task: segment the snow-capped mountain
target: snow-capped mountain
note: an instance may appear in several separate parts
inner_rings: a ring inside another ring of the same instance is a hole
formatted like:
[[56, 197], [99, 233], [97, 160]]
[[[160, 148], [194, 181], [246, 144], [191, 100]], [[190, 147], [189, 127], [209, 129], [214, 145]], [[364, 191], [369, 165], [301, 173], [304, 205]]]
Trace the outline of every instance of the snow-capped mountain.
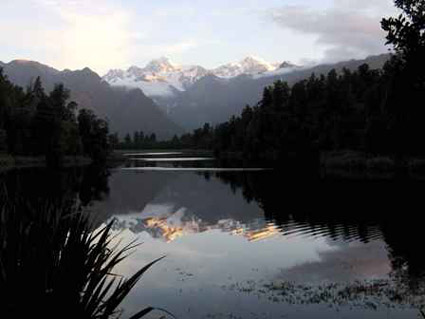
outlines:
[[135, 88], [140, 88], [146, 95], [154, 97], [159, 96], [171, 96], [177, 91], [184, 91], [195, 82], [209, 73], [207, 70], [199, 66], [182, 66], [174, 64], [168, 58], [162, 57], [162, 58], [150, 61], [144, 68], [133, 66], [126, 70], [111, 70], [102, 78], [112, 86], [121, 86]]
[[238, 62], [234, 63], [229, 63], [221, 66], [213, 70], [212, 69], [212, 73], [218, 77], [229, 78], [235, 77], [243, 74], [250, 75], [254, 75], [261, 74], [267, 72], [276, 70], [277, 66], [274, 64], [269, 63], [261, 59], [252, 57], [247, 57], [242, 60]]
[[126, 70], [111, 70], [102, 78], [112, 86], [120, 86], [134, 88], [140, 88], [147, 96], [154, 97], [169, 97], [173, 96], [179, 91], [185, 91], [197, 81], [207, 75], [213, 75], [220, 78], [228, 79], [242, 75], [249, 75], [254, 76], [265, 75], [275, 73], [281, 69], [285, 71], [289, 70], [295, 66], [287, 62], [269, 63], [261, 59], [252, 57], [248, 57], [238, 62], [226, 64], [212, 70], [208, 70], [200, 66], [195, 65], [185, 66], [174, 64], [167, 58], [164, 57], [151, 61], [143, 68], [133, 66]]

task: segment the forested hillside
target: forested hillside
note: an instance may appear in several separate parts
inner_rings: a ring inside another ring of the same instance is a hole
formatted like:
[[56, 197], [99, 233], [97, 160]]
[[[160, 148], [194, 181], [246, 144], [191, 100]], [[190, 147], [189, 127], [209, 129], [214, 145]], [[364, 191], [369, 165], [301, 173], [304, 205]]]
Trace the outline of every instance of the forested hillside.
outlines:
[[94, 161], [104, 161], [110, 150], [109, 131], [107, 122], [96, 117], [93, 111], [79, 108], [77, 103], [69, 101], [70, 93], [62, 84], [57, 84], [48, 95], [45, 91], [41, 81], [38, 76], [33, 84], [24, 89], [11, 83], [0, 68], [0, 151], [14, 155], [37, 156], [45, 156], [48, 166], [58, 166], [62, 164], [64, 156], [68, 155], [72, 156], [83, 155], [91, 157]]
[[182, 130], [175, 124], [159, 109], [157, 105], [140, 90], [136, 89], [127, 89], [111, 87], [109, 84], [102, 80], [100, 76], [88, 68], [82, 70], [72, 71], [68, 70], [60, 71], [34, 61], [16, 60], [3, 65], [5, 75], [7, 75], [10, 81], [15, 84], [25, 88], [33, 82], [39, 75], [47, 92], [50, 92], [56, 83], [62, 83], [71, 90], [71, 98], [79, 104], [94, 111], [96, 115], [108, 121], [110, 126], [111, 132], [117, 132], [123, 137], [125, 133], [129, 131], [144, 130], [150, 133], [154, 133], [160, 138], [169, 138], [176, 134], [182, 133]]

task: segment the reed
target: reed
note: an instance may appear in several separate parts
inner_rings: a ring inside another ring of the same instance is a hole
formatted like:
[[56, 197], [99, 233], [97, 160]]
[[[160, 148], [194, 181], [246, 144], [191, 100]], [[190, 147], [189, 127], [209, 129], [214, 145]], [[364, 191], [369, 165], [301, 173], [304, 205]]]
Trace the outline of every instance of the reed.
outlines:
[[[119, 307], [124, 299], [149, 268], [163, 258], [156, 259], [143, 267], [128, 279], [114, 273], [114, 269], [139, 245], [135, 242], [124, 244], [113, 244], [114, 240], [112, 233], [113, 221], [97, 230], [82, 211], [71, 203], [49, 203], [29, 204], [22, 200], [11, 199], [3, 194], [0, 199], [0, 295], [3, 312], [7, 314], [6, 318], [27, 318], [31, 317], [52, 318], [106, 319], [119, 317], [123, 314]], [[147, 307], [130, 317], [133, 319], [141, 318], [153, 311], [154, 307]]]

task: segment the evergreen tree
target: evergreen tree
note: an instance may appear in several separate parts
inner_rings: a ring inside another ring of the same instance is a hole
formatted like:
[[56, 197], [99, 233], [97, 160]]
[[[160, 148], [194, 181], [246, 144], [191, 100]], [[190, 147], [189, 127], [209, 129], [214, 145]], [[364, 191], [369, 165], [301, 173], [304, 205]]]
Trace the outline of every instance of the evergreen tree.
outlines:
[[425, 111], [423, 104], [425, 97], [425, 1], [401, 0], [396, 0], [395, 5], [404, 12], [395, 18], [382, 19], [382, 27], [387, 33], [387, 44], [392, 45], [396, 53], [385, 68], [387, 75], [387, 92], [386, 107], [390, 117], [390, 134], [394, 140], [394, 151], [400, 156], [407, 153], [414, 154], [424, 153], [425, 145], [420, 139], [425, 133]]
[[108, 125], [106, 121], [97, 118], [91, 110], [83, 109], [79, 112], [78, 119], [79, 130], [81, 138], [84, 151], [87, 154], [95, 161], [100, 162], [105, 161], [110, 150], [110, 142]]

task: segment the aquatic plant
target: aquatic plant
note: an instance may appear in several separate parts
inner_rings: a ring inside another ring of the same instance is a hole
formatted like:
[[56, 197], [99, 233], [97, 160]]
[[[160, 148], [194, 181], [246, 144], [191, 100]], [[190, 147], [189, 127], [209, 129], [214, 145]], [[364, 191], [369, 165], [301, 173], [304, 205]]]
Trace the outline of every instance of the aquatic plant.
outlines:
[[[12, 200], [4, 196], [0, 196], [0, 247], [0, 297], [3, 305], [2, 313], [6, 312], [8, 318], [27, 318], [31, 317], [56, 318], [108, 319], [121, 317], [122, 313], [119, 309], [120, 304], [148, 269], [162, 258], [157, 259], [146, 265], [129, 278], [125, 278], [114, 273], [115, 267], [125, 259], [138, 244], [133, 241], [127, 244], [117, 243], [111, 232], [113, 221], [96, 229], [88, 215], [70, 203], [55, 204], [41, 203], [35, 207], [22, 200]], [[153, 307], [146, 307], [131, 317], [131, 319], [138, 319], [155, 310]]]

